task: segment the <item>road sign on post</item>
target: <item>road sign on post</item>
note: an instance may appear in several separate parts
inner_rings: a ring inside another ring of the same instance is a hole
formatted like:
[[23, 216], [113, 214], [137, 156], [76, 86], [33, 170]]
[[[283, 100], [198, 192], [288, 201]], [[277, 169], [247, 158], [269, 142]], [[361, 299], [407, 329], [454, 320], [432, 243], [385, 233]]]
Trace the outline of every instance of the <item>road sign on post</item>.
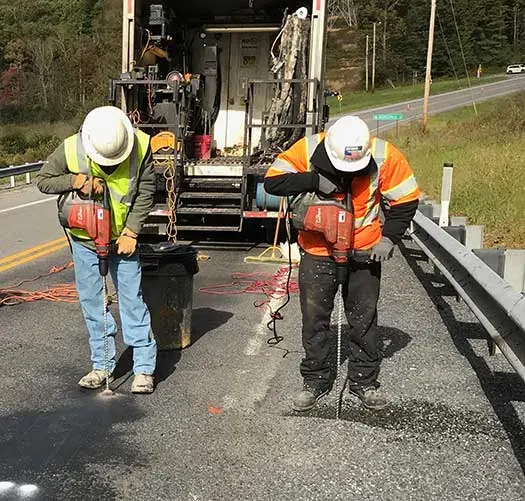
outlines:
[[392, 113], [390, 114], [375, 114], [374, 113], [373, 118], [376, 122], [376, 136], [378, 135], [379, 131], [379, 121], [396, 121], [396, 136], [398, 135], [399, 129], [399, 120], [402, 120], [405, 116], [401, 113]]
[[395, 113], [391, 114], [375, 114], [373, 115], [373, 119], [377, 121], [387, 121], [400, 120], [404, 118], [404, 115], [401, 113]]

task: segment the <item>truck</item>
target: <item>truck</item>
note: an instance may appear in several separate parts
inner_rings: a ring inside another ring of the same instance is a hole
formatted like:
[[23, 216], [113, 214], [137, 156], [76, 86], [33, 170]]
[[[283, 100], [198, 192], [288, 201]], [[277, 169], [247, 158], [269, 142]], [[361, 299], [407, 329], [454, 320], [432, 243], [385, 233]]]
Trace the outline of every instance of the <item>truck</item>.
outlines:
[[326, 43], [327, 0], [194, 0], [185, 2], [176, 0], [123, 0], [122, 73], [110, 82], [109, 103], [122, 108], [134, 125], [150, 135], [152, 158], [157, 177], [155, 203], [142, 232], [147, 235], [160, 235], [173, 240], [190, 232], [242, 232], [251, 228], [271, 227], [282, 214], [281, 200], [266, 193], [263, 186], [264, 174], [277, 155], [305, 135], [317, 133], [324, 128], [329, 114], [323, 84]]

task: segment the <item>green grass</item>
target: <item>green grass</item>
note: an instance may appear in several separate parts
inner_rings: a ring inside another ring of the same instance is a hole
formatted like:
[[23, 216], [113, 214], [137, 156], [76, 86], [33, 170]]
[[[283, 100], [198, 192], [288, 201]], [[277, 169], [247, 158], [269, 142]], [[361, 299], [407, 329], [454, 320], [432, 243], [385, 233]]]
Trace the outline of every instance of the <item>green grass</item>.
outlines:
[[47, 157], [64, 138], [78, 130], [79, 124], [71, 122], [57, 122], [45, 123], [26, 124], [0, 124], [0, 167], [10, 165], [17, 165], [28, 162], [43, 160]]
[[[19, 185], [25, 184], [25, 179], [26, 179], [25, 175], [21, 175], [19, 176], [15, 176], [15, 180], [16, 186], [21, 186]], [[10, 178], [8, 177], [6, 178], [0, 178], [0, 186], [9, 184], [10, 182]]]
[[429, 198], [440, 200], [443, 163], [454, 163], [451, 215], [468, 216], [470, 223], [485, 225], [486, 247], [525, 248], [525, 199], [523, 195], [525, 183], [524, 153], [525, 149], [525, 92], [514, 95], [477, 105], [478, 117], [470, 106], [430, 117], [427, 132], [423, 135], [420, 124], [416, 123], [400, 128], [399, 138], [395, 136], [395, 131], [388, 133], [388, 137], [406, 154], [422, 189]]
[[[418, 84], [416, 85], [408, 85], [395, 88], [385, 88], [377, 89], [374, 93], [362, 91], [358, 92], [342, 92], [343, 99], [340, 104], [335, 97], [330, 97], [327, 101], [330, 106], [332, 115], [369, 108], [398, 103], [424, 97], [424, 84]], [[458, 90], [468, 88], [468, 83], [466, 78], [458, 80], [435, 80], [431, 86], [431, 95], [435, 95]], [[470, 80], [472, 86], [481, 85], [507, 79], [506, 75], [491, 75], [476, 79]]]
[[44, 122], [30, 123], [0, 124], [0, 137], [9, 133], [19, 133], [24, 135], [49, 134], [64, 138], [77, 130], [80, 124], [69, 122], [57, 121], [59, 122]]

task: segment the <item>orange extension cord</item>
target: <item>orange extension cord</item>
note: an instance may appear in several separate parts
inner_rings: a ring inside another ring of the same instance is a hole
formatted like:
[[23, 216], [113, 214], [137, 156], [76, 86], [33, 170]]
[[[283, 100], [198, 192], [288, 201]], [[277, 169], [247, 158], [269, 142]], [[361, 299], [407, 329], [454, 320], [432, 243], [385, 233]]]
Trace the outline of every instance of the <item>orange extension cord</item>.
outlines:
[[62, 266], [53, 266], [48, 273], [29, 279], [24, 280], [11, 287], [5, 288], [0, 288], [0, 305], [11, 306], [17, 305], [26, 302], [31, 302], [41, 300], [66, 303], [74, 303], [78, 301], [78, 295], [74, 283], [63, 284], [59, 284], [44, 290], [28, 291], [19, 289], [20, 286], [63, 271], [69, 268], [73, 267], [73, 262], [71, 261]]

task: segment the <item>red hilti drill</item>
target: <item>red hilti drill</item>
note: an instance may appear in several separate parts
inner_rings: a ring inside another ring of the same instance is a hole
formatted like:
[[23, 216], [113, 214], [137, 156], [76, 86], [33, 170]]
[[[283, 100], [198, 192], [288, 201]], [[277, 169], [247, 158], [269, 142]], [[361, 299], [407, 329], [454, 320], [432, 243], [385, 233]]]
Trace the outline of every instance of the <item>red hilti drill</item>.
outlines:
[[109, 261], [109, 254], [111, 239], [111, 209], [108, 189], [106, 183], [102, 181], [103, 189], [103, 194], [99, 196], [91, 194], [86, 197], [75, 192], [69, 192], [58, 199], [59, 217], [59, 221], [64, 228], [84, 230], [90, 238], [94, 241], [97, 255], [99, 262], [99, 271], [102, 277], [108, 275]]
[[345, 201], [346, 195], [337, 196], [331, 199], [321, 199], [316, 194], [309, 193], [302, 197], [300, 201], [293, 206], [292, 213], [292, 221], [295, 227], [299, 230], [315, 232], [323, 235], [330, 249], [330, 253], [337, 265], [336, 270], [337, 284], [343, 284], [346, 280], [349, 255], [354, 246], [354, 218], [351, 203]]

